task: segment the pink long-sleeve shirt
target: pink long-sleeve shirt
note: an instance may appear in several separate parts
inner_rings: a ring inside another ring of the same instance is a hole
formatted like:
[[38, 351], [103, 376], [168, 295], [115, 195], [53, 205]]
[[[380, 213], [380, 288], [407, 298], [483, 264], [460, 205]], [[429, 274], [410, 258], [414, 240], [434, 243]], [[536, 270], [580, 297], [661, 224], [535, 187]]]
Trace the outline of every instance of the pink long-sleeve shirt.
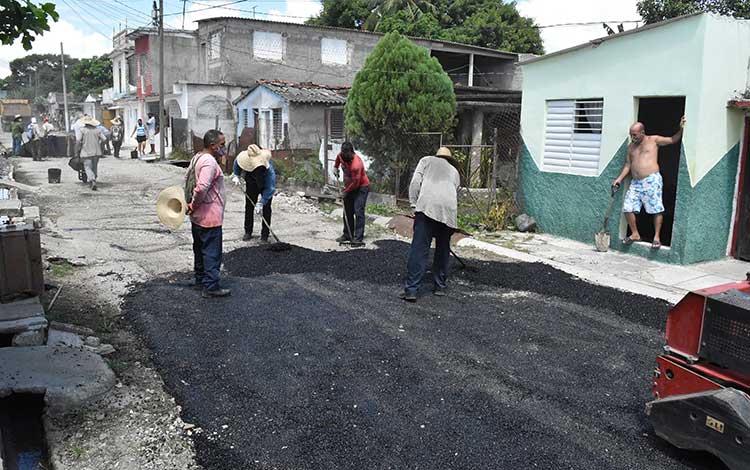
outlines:
[[224, 177], [220, 167], [216, 160], [211, 154], [205, 153], [199, 157], [195, 164], [196, 184], [193, 194], [191, 220], [195, 224], [205, 228], [219, 227], [223, 225], [223, 221], [225, 202], [225, 194]]

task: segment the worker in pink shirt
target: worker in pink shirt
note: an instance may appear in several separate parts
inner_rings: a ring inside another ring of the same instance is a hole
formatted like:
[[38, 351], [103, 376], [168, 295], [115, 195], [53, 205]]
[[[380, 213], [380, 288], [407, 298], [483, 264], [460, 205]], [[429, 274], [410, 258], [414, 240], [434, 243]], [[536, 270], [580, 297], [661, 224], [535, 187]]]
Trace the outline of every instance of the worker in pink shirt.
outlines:
[[344, 206], [344, 228], [343, 235], [336, 240], [341, 243], [348, 243], [352, 246], [364, 246], [365, 216], [365, 208], [369, 191], [370, 182], [366, 173], [363, 161], [355, 152], [351, 142], [344, 142], [334, 164], [334, 173], [337, 179], [339, 178], [339, 167], [343, 168], [344, 178], [343, 200]]
[[225, 194], [224, 177], [219, 163], [225, 156], [225, 137], [219, 130], [208, 130], [203, 139], [204, 149], [193, 157], [188, 172], [185, 196], [189, 196], [188, 212], [191, 218], [193, 242], [195, 282], [197, 288], [202, 288], [203, 298], [224, 297], [230, 295], [231, 291], [220, 287], [219, 278], [222, 255], [222, 231], [225, 203]]

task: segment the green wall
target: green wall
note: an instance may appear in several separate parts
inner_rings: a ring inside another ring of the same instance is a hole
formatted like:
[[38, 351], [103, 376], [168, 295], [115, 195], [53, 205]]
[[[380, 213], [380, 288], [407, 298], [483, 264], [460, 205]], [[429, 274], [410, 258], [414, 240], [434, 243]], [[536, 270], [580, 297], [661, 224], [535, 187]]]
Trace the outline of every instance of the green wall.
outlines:
[[[614, 207], [607, 228], [612, 235], [612, 249], [635, 254], [662, 262], [684, 264], [717, 259], [725, 256], [732, 212], [737, 167], [739, 156], [739, 144], [736, 144], [706, 175], [694, 188], [690, 186], [690, 178], [683, 149], [681, 155], [672, 243], [671, 249], [651, 250], [646, 246], [638, 245], [624, 246], [619, 239], [624, 190], [616, 193]], [[625, 140], [599, 177], [588, 177], [540, 171], [524, 144], [521, 158], [520, 189], [525, 212], [534, 217], [543, 232], [592, 244], [593, 249], [594, 233], [600, 230], [608, 203], [611, 182], [619, 175], [625, 160], [628, 142]]]

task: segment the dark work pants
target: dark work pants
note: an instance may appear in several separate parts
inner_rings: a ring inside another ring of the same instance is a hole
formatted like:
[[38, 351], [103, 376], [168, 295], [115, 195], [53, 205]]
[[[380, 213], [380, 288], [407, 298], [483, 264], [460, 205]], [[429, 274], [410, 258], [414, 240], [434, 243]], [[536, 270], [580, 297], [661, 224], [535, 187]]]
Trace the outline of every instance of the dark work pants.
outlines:
[[[266, 240], [269, 236], [269, 227], [271, 223], [272, 211], [272, 198], [263, 206], [262, 215], [266, 222], [266, 223], [259, 219], [261, 226], [261, 238]], [[254, 207], [246, 198], [245, 205], [245, 221], [244, 225], [246, 234], [252, 234], [254, 226]], [[259, 193], [252, 192], [247, 194], [255, 205], [259, 203]]]
[[219, 281], [220, 269], [222, 258], [222, 227], [205, 228], [193, 223], [192, 228], [194, 260], [194, 271], [196, 284], [202, 284], [205, 290], [216, 290], [220, 289]]
[[113, 148], [114, 152], [114, 157], [116, 158], [120, 158], [120, 149], [122, 145], [122, 141], [112, 141]]
[[343, 198], [345, 218], [343, 232], [346, 237], [351, 238], [353, 235], [353, 241], [362, 242], [364, 237], [365, 225], [366, 220], [365, 215], [365, 209], [370, 187], [364, 186], [345, 194]]
[[414, 232], [409, 254], [407, 267], [408, 271], [404, 291], [410, 294], [416, 294], [426, 271], [432, 239], [435, 238], [436, 245], [432, 267], [434, 288], [444, 289], [446, 285], [450, 255], [450, 240], [454, 230], [442, 223], [429, 218], [421, 212], [417, 212], [414, 221]]
[[13, 154], [17, 156], [20, 156], [22, 148], [22, 137], [20, 136], [14, 136], [12, 137], [13, 145]]

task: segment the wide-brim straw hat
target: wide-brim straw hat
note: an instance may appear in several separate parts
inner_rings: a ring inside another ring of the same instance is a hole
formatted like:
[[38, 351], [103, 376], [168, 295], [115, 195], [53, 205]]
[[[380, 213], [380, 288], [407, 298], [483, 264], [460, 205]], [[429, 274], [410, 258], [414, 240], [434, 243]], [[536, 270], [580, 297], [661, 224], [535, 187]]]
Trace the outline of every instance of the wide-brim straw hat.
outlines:
[[113, 124], [121, 124], [121, 118], [118, 116], [114, 118], [109, 121]]
[[452, 158], [451, 150], [446, 147], [440, 147], [436, 153], [435, 156], [440, 157]]
[[81, 118], [81, 122], [83, 125], [87, 125], [91, 126], [96, 127], [100, 125], [99, 121], [90, 116], [83, 116], [85, 117]]
[[240, 168], [245, 171], [251, 172], [260, 166], [269, 167], [269, 163], [272, 155], [269, 150], [261, 149], [256, 145], [252, 143], [247, 150], [240, 153], [236, 159]]
[[179, 186], [171, 186], [161, 191], [158, 196], [156, 206], [156, 210], [159, 221], [166, 226], [174, 230], [178, 229], [182, 225], [188, 208], [184, 193], [184, 189]]

